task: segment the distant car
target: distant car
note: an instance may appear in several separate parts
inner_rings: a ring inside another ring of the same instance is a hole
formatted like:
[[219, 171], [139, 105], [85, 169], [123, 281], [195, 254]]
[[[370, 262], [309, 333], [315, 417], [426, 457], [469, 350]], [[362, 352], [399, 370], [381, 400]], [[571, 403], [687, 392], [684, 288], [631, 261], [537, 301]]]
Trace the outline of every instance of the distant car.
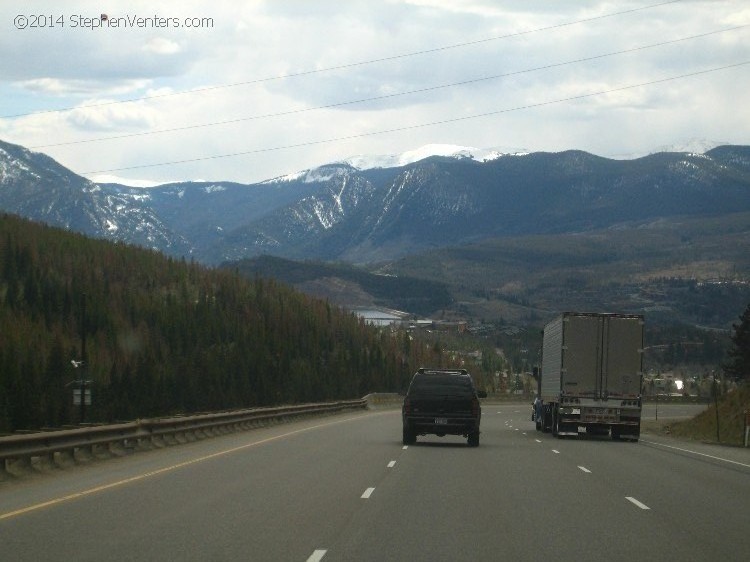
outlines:
[[471, 377], [465, 369], [458, 370], [430, 369], [420, 368], [413, 377], [403, 403], [402, 411], [403, 433], [403, 445], [414, 444], [418, 435], [432, 434], [441, 437], [447, 435], [461, 435], [467, 438], [468, 445], [474, 447], [479, 445], [481, 410], [479, 399], [487, 396], [486, 392], [477, 390]]

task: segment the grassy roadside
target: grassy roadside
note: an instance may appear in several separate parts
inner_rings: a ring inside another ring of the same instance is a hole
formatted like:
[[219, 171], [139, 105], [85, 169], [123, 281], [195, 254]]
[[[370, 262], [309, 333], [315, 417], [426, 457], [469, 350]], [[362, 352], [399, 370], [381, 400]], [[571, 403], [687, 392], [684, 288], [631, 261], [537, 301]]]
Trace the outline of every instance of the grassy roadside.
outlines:
[[750, 384], [746, 384], [740, 388], [721, 397], [718, 404], [719, 422], [719, 439], [717, 439], [717, 425], [716, 408], [713, 401], [705, 411], [691, 419], [676, 421], [672, 420], [642, 421], [642, 432], [698, 441], [708, 443], [717, 443], [733, 446], [744, 446], [744, 410], [750, 410]]

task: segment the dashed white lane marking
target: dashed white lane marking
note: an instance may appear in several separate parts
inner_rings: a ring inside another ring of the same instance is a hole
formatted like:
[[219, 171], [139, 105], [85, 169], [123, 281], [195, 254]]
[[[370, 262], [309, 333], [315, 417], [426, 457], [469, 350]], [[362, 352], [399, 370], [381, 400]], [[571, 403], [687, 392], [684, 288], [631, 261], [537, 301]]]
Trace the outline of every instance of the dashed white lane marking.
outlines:
[[374, 487], [369, 487], [371, 488], [367, 488], [360, 498], [364, 499], [369, 499], [375, 489]]
[[641, 502], [636, 499], [632, 497], [626, 497], [626, 499], [638, 507], [643, 510], [650, 510], [650, 508]]
[[585, 467], [581, 466], [578, 466], [578, 468], [582, 471], [586, 473], [591, 473], [591, 471]]
[[396, 462], [397, 461], [393, 460], [389, 462], [387, 466], [389, 468], [393, 468], [396, 464]]
[[321, 549], [316, 549], [312, 554], [307, 560], [307, 562], [320, 562], [326, 554], [327, 550]]
[[403, 450], [407, 450], [408, 449], [408, 445], [404, 445], [402, 448]]
[[558, 450], [554, 449], [552, 449], [552, 452], [556, 454], [560, 454], [560, 452]]
[[539, 439], [536, 439], [534, 440], [538, 443], [539, 443], [543, 442]]

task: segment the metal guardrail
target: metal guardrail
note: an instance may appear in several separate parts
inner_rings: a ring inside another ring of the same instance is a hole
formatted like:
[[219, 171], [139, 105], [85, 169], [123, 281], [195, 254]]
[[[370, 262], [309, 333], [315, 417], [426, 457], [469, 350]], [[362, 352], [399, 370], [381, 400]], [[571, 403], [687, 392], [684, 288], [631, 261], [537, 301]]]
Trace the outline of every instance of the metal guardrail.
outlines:
[[0, 437], [0, 474], [7, 471], [8, 463], [30, 468], [33, 459], [37, 458], [48, 464], [55, 464], [58, 456], [74, 460], [76, 452], [83, 451], [92, 454], [99, 448], [110, 450], [117, 447], [124, 449], [134, 449], [140, 446], [152, 446], [160, 444], [186, 442], [236, 431], [251, 429], [269, 421], [284, 421], [305, 416], [332, 413], [353, 409], [363, 409], [367, 407], [367, 398], [357, 400], [242, 410], [217, 413], [154, 419], [144, 419], [131, 422], [63, 430], [29, 433]]
[[382, 406], [387, 407], [400, 406], [403, 402], [404, 396], [397, 393], [371, 393], [365, 397], [370, 408], [374, 407], [376, 408]]

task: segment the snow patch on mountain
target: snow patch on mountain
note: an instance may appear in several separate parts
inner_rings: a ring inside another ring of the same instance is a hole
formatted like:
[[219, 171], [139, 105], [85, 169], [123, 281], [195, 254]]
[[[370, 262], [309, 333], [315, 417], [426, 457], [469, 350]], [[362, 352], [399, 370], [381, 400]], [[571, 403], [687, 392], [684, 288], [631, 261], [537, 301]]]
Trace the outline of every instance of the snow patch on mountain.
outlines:
[[22, 161], [13, 157], [10, 153], [0, 148], [0, 183], [6, 183], [18, 178], [25, 174], [29, 174], [34, 177], [39, 178], [39, 175], [32, 170]]
[[286, 183], [300, 181], [304, 183], [320, 183], [329, 181], [334, 178], [343, 175], [347, 172], [346, 167], [334, 165], [325, 165], [316, 168], [304, 170], [294, 173], [281, 176], [267, 180], [260, 183], [267, 184]]
[[93, 177], [92, 182], [99, 184], [116, 184], [129, 187], [146, 188], [155, 187], [164, 184], [171, 183], [173, 182], [160, 182], [142, 179], [135, 179], [125, 178], [114, 175], [101, 174]]

